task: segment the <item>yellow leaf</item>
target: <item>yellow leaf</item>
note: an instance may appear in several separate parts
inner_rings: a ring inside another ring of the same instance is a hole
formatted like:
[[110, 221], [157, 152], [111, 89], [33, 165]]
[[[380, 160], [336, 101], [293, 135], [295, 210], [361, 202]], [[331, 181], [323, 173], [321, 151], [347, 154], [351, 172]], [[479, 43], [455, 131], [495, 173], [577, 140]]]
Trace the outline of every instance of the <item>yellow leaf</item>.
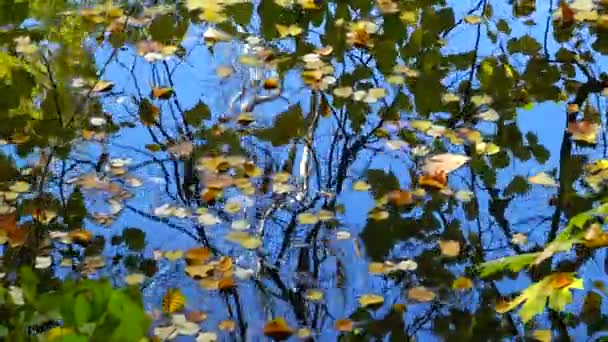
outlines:
[[366, 295], [362, 295], [359, 299], [359, 302], [360, 306], [364, 308], [370, 306], [376, 306], [380, 305], [384, 303], [384, 299], [382, 296], [373, 294], [364, 294]]
[[323, 292], [319, 290], [315, 289], [311, 289], [307, 290], [304, 296], [307, 300], [314, 301], [321, 301], [323, 298]]
[[534, 332], [533, 330], [532, 336], [534, 339], [540, 342], [551, 342], [552, 338], [552, 334], [551, 330], [535, 330]]
[[288, 26], [279, 24], [276, 24], [275, 26], [281, 38], [288, 36], [296, 36], [302, 33], [303, 29], [297, 25], [293, 25], [293, 24]]
[[549, 187], [559, 187], [559, 185], [551, 176], [544, 172], [541, 172], [537, 174], [528, 178], [528, 181], [533, 184], [541, 185]]
[[104, 92], [108, 91], [112, 89], [114, 85], [114, 83], [109, 81], [99, 80], [94, 86], [92, 90], [94, 92]]
[[358, 191], [368, 191], [371, 187], [369, 184], [364, 181], [360, 180], [353, 184], [353, 190]]
[[170, 288], [172, 289], [168, 289], [163, 298], [162, 303], [162, 307], [164, 313], [170, 314], [182, 310], [184, 306], [185, 302], [185, 298], [181, 291], [175, 288]]
[[345, 332], [349, 332], [353, 330], [353, 322], [349, 319], [340, 319], [335, 321], [335, 326], [338, 331]]
[[183, 256], [183, 252], [179, 250], [174, 250], [176, 251], [168, 251], [164, 253], [164, 257], [171, 261], [175, 261], [182, 258]]
[[459, 255], [460, 251], [460, 244], [458, 241], [452, 240], [448, 240], [446, 241], [439, 241], [439, 245], [441, 250], [442, 255], [446, 256], [447, 257], [455, 257]]
[[293, 330], [289, 327], [284, 319], [279, 317], [272, 320], [266, 323], [263, 331], [265, 336], [267, 336], [275, 340], [284, 340], [288, 338], [293, 334]]
[[434, 175], [440, 172], [447, 174], [459, 168], [463, 165], [470, 160], [470, 157], [463, 155], [447, 153], [427, 157], [422, 168], [425, 175]]
[[466, 290], [472, 288], [473, 284], [472, 280], [466, 277], [460, 277], [453, 281], [452, 288], [456, 290]]
[[424, 287], [420, 286], [421, 287], [415, 287], [408, 290], [407, 296], [409, 299], [421, 302], [425, 302], [432, 301], [437, 296], [433, 292]]
[[305, 224], [312, 225], [316, 224], [319, 220], [318, 217], [311, 213], [307, 212], [303, 213], [302, 213], [297, 216], [297, 220], [299, 224]]
[[219, 323], [218, 327], [220, 330], [225, 331], [229, 331], [229, 332], [234, 330], [236, 326], [236, 324], [234, 321], [230, 320], [223, 320]]
[[129, 285], [134, 285], [141, 284], [145, 279], [145, 275], [141, 273], [133, 273], [128, 275], [124, 278], [125, 282]]

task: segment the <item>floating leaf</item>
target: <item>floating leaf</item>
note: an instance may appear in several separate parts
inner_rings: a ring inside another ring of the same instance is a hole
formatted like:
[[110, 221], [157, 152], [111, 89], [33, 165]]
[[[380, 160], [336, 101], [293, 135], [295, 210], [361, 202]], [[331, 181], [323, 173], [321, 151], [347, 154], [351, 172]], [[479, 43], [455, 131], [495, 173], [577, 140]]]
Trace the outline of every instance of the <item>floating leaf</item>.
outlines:
[[345, 240], [350, 239], [351, 235], [349, 232], [345, 231], [338, 231], [336, 234], [337, 241], [338, 240]]
[[365, 181], [359, 180], [360, 181], [356, 181], [353, 185], [353, 190], [362, 192], [370, 190], [371, 186], [367, 183]]
[[340, 319], [335, 321], [335, 326], [338, 331], [345, 332], [350, 332], [352, 331], [354, 326], [353, 322], [349, 319]]
[[558, 312], [565, 310], [566, 305], [572, 302], [572, 298], [571, 289], [583, 289], [583, 280], [579, 278], [575, 278], [573, 273], [567, 273], [559, 272], [550, 275], [531, 285], [527, 288], [518, 296], [512, 300], [496, 308], [498, 313], [504, 313], [514, 309], [523, 303], [519, 314], [523, 322], [525, 323], [545, 310], [545, 306], [548, 299], [548, 304], [550, 308]]
[[319, 290], [315, 289], [311, 289], [307, 290], [304, 296], [307, 300], [314, 301], [321, 301], [323, 298], [323, 292]]
[[110, 91], [114, 86], [114, 83], [110, 81], [100, 80], [98, 81], [97, 81], [92, 90], [93, 92], [97, 92], [98, 93]]
[[288, 26], [279, 24], [276, 24], [275, 26], [281, 38], [289, 36], [295, 36], [299, 35], [303, 32], [302, 28], [298, 26], [293, 24]]
[[422, 168], [425, 175], [434, 175], [438, 173], [443, 173], [447, 174], [459, 168], [463, 165], [470, 160], [470, 157], [462, 155], [448, 153], [440, 154], [428, 157], [425, 161]]
[[434, 300], [436, 296], [434, 292], [431, 291], [424, 287], [420, 286], [421, 287], [415, 287], [408, 290], [407, 295], [408, 299], [417, 301], [422, 302], [426, 302]]
[[169, 288], [163, 297], [162, 302], [162, 308], [164, 313], [170, 314], [182, 310], [185, 304], [185, 300], [186, 300], [184, 296], [180, 290], [176, 288]]
[[381, 296], [373, 294], [364, 294], [366, 295], [362, 295], [359, 299], [359, 305], [364, 308], [370, 306], [375, 306], [380, 305], [384, 303], [384, 298]]
[[166, 258], [170, 261], [175, 261], [182, 258], [183, 256], [183, 252], [180, 250], [175, 250], [173, 251], [168, 251], [163, 254], [165, 258]]
[[226, 331], [230, 332], [235, 330], [236, 324], [234, 321], [230, 320], [223, 320], [219, 323], [218, 328], [222, 331]]
[[184, 255], [184, 259], [185, 259], [188, 265], [199, 265], [205, 263], [211, 256], [211, 252], [208, 248], [204, 247], [196, 247], [198, 248], [193, 248], [186, 251]]
[[445, 241], [439, 241], [439, 245], [441, 250], [442, 255], [448, 257], [455, 257], [459, 255], [460, 251], [460, 244], [458, 241], [452, 240], [449, 240]]
[[312, 225], [316, 224], [319, 220], [318, 217], [311, 213], [307, 212], [297, 215], [297, 220], [299, 224], [303, 224]]
[[49, 268], [52, 264], [52, 260], [51, 256], [37, 256], [35, 259], [35, 268], [38, 269], [44, 269]]
[[526, 244], [528, 238], [525, 234], [519, 233], [515, 233], [514, 235], [513, 233], [512, 239], [511, 241], [516, 244], [521, 245]]
[[197, 335], [195, 342], [216, 342], [218, 339], [217, 334], [214, 332], [202, 332]]
[[572, 135], [572, 139], [585, 142], [591, 144], [595, 144], [597, 141], [597, 133], [600, 128], [600, 125], [587, 120], [577, 122], [569, 122], [568, 125], [567, 131]]
[[535, 330], [532, 332], [532, 336], [536, 341], [543, 342], [551, 342], [552, 340], [552, 331], [550, 330]]
[[143, 283], [143, 282], [145, 279], [145, 275], [141, 273], [133, 273], [128, 275], [124, 277], [124, 279], [127, 284], [130, 285], [137, 285]]
[[173, 94], [173, 89], [169, 87], [153, 87], [151, 93], [151, 97], [154, 99], [166, 99], [170, 98]]
[[17, 181], [19, 182], [16, 182], [9, 187], [9, 190], [16, 193], [24, 193], [29, 191], [31, 187], [31, 186], [29, 183], [21, 181]]
[[279, 317], [272, 320], [266, 323], [263, 331], [265, 336], [272, 338], [273, 340], [280, 341], [288, 339], [293, 334], [293, 330], [289, 327], [284, 319]]
[[473, 287], [473, 283], [472, 280], [466, 277], [460, 277], [453, 281], [452, 288], [456, 290], [467, 290]]
[[478, 16], [474, 15], [468, 15], [464, 17], [464, 21], [469, 24], [474, 25], [478, 24], [482, 22], [482, 18]]
[[559, 187], [559, 184], [551, 176], [544, 172], [541, 172], [537, 174], [528, 178], [528, 181], [533, 184], [541, 185], [549, 187]]
[[238, 231], [231, 231], [226, 235], [226, 239], [239, 244], [243, 247], [247, 249], [256, 249], [258, 248], [263, 244], [260, 238], [256, 236], [248, 234], [249, 233]]

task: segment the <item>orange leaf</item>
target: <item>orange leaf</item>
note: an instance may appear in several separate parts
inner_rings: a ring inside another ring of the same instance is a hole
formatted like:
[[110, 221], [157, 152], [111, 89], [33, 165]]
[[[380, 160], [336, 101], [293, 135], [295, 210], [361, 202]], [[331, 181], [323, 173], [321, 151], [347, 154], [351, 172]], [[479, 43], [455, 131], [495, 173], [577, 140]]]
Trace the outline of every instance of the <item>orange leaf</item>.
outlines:
[[202, 264], [206, 261], [211, 257], [211, 252], [208, 248], [204, 247], [200, 247], [196, 248], [193, 248], [186, 251], [184, 258], [188, 265], [197, 265]]
[[151, 97], [155, 99], [166, 99], [170, 98], [173, 94], [173, 89], [168, 87], [152, 87]]
[[293, 334], [293, 330], [289, 327], [284, 319], [279, 317], [272, 320], [266, 323], [263, 331], [265, 336], [267, 336], [277, 341], [285, 340]]
[[561, 1], [560, 3], [560, 7], [562, 16], [562, 23], [565, 24], [570, 24], [574, 22], [575, 18], [575, 13], [573, 9], [569, 7], [569, 6], [565, 1]]
[[179, 289], [173, 288], [169, 288], [163, 297], [162, 304], [162, 308], [164, 312], [170, 314], [182, 310], [184, 306], [185, 302], [185, 298]]
[[353, 322], [349, 319], [340, 319], [336, 321], [335, 326], [338, 331], [345, 332], [349, 332], [353, 330]]

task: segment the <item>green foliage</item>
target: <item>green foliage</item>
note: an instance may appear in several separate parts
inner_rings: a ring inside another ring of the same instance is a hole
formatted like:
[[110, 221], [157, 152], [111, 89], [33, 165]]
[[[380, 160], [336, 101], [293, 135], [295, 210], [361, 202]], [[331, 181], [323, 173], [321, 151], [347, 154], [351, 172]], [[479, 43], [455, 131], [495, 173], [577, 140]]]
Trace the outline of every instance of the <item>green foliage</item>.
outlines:
[[[61, 331], [63, 336], [58, 340], [65, 341], [137, 341], [144, 337], [150, 323], [150, 319], [143, 310], [139, 292], [129, 288], [119, 289], [113, 288], [108, 280], [67, 280], [51, 291], [43, 293], [38, 293], [37, 289], [40, 285], [37, 275], [31, 269], [23, 268], [21, 272], [21, 284], [25, 300], [24, 304], [3, 302], [2, 307], [4, 317], [11, 319], [3, 321], [9, 324], [3, 326], [4, 334], [9, 340], [17, 341], [33, 337], [24, 335], [31, 327], [44, 322], [55, 321], [61, 322], [59, 327], [52, 328], [44, 334], [48, 337], [55, 336]], [[0, 292], [6, 293], [4, 287]]]

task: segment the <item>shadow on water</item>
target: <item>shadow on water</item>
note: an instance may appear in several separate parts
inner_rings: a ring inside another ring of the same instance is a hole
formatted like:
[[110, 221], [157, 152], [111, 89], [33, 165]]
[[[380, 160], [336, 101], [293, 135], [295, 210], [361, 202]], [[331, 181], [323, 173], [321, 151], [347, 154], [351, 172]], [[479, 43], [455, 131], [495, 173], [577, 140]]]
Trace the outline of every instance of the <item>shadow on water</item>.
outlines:
[[8, 340], [125, 341], [184, 339], [200, 341], [285, 339], [342, 340], [601, 340], [606, 334], [606, 255], [604, 183], [608, 176], [605, 105], [608, 6], [590, 1], [477, 0], [473, 1], [321, 0], [86, 2], [0, 0], [0, 200], [0, 239], [2, 251], [0, 302], [0, 336]]

